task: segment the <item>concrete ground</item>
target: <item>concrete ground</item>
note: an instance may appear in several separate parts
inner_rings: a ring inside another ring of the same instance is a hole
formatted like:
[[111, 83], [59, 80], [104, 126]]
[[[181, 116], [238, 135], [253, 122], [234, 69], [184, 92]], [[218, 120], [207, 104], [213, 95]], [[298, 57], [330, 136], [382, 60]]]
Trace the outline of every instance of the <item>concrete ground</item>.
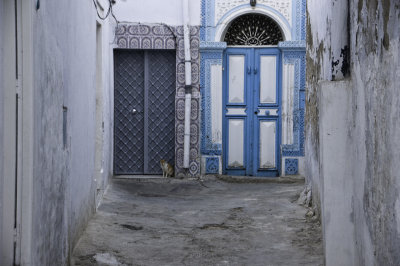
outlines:
[[194, 180], [156, 179], [114, 179], [105, 195], [101, 204], [75, 248], [71, 261], [73, 265], [253, 265], [323, 265], [323, 255], [321, 239], [321, 229], [319, 223], [305, 218], [306, 209], [296, 203], [298, 195], [304, 187], [304, 183], [231, 183], [214, 178], [208, 178], [204, 183]]

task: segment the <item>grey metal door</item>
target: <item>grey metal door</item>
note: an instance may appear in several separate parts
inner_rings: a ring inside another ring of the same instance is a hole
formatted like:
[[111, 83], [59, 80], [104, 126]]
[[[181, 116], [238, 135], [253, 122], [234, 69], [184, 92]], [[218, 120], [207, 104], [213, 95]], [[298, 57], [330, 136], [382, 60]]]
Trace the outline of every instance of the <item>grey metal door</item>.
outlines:
[[163, 159], [172, 164], [174, 163], [174, 154], [175, 132], [174, 128], [175, 116], [175, 104], [176, 56], [175, 51], [165, 50], [115, 50], [114, 55], [115, 64], [114, 120], [114, 174], [162, 174], [159, 161]]

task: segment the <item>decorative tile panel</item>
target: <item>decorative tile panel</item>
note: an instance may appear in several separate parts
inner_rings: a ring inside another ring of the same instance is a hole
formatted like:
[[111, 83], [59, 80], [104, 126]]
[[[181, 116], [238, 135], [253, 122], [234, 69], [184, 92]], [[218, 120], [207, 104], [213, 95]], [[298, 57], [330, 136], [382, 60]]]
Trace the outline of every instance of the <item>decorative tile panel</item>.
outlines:
[[202, 96], [202, 113], [201, 111], [202, 119], [202, 131], [201, 148], [202, 154], [213, 155], [222, 155], [222, 148], [221, 144], [217, 144], [212, 142], [212, 136], [211, 117], [212, 113], [211, 108], [211, 65], [222, 65], [222, 61], [223, 51], [226, 47], [226, 43], [222, 42], [200, 42], [201, 54], [200, 82]]
[[297, 41], [288, 41], [280, 42], [278, 46], [279, 48], [287, 50], [301, 50], [305, 51], [306, 47], [306, 43], [305, 40], [299, 40]]
[[[232, 9], [241, 5], [249, 5], [250, 0], [215, 0], [215, 24], [227, 13]], [[273, 8], [279, 12], [291, 23], [292, 5], [292, 0], [258, 0], [256, 4], [262, 4]]]
[[295, 0], [296, 2], [296, 7], [295, 12], [296, 12], [295, 16], [296, 16], [295, 26], [295, 30], [296, 40], [305, 40], [306, 38], [306, 0]]
[[175, 29], [171, 27], [163, 25], [149, 25], [123, 24], [119, 24], [117, 28], [115, 33], [117, 46], [118, 48], [141, 49], [175, 49]]
[[285, 175], [296, 175], [298, 172], [298, 159], [285, 159]]
[[206, 157], [206, 174], [218, 174], [219, 172], [219, 157]]
[[305, 55], [305, 51], [283, 51], [283, 58], [284, 64], [294, 64], [295, 68], [294, 96], [293, 111], [293, 144], [287, 145], [282, 145], [282, 156], [304, 156], [304, 124], [305, 104], [304, 100], [305, 94], [305, 72], [306, 68]]

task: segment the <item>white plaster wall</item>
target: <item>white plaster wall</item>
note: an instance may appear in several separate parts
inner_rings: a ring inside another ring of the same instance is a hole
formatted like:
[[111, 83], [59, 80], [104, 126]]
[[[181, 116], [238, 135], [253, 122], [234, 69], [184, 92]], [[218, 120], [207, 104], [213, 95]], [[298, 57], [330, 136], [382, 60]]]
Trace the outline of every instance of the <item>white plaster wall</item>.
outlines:
[[[332, 15], [332, 5], [331, 0], [307, 0], [308, 23], [314, 26], [310, 28], [312, 39], [312, 43], [308, 43], [308, 52], [312, 58], [316, 58], [318, 52], [320, 60], [318, 63], [320, 64], [320, 71], [318, 79], [327, 80], [331, 80], [332, 73], [331, 68], [331, 57], [329, 47], [331, 46], [330, 29], [330, 23]], [[340, 17], [338, 20], [347, 18]]]
[[[350, 1], [347, 9], [344, 1], [321, 1], [326, 6], [332, 6], [330, 17], [315, 8], [316, 1], [310, 0], [308, 6], [307, 93], [307, 127], [306, 131], [307, 177], [313, 186], [313, 199], [315, 204], [321, 204], [326, 260], [326, 265], [400, 265], [400, 207], [400, 177], [398, 169], [400, 142], [400, 99], [397, 86], [400, 82], [399, 39], [400, 7], [398, 1]], [[322, 62], [335, 61], [336, 56], [347, 44], [350, 48], [351, 67], [348, 79], [344, 81], [328, 81], [340, 79], [339, 75], [326, 75], [333, 67]], [[343, 30], [348, 18], [350, 27], [348, 31]], [[325, 33], [322, 24], [327, 26]], [[332, 51], [329, 55], [324, 50]]]
[[[115, 4], [114, 12], [118, 20], [122, 22], [154, 23], [164, 23], [170, 25], [182, 25], [182, 0], [170, 0], [166, 1], [152, 0], [141, 1], [143, 0], [120, 0]], [[190, 24], [194, 26], [201, 24], [201, 0], [189, 0], [189, 8]]]
[[[343, 31], [343, 24], [347, 24], [348, 12], [332, 6], [337, 5], [344, 6], [345, 0], [334, 1], [330, 0], [307, 0], [307, 78], [305, 130], [305, 155], [306, 163], [305, 174], [307, 178], [307, 182], [312, 186], [314, 203], [320, 208], [319, 190], [320, 192], [322, 184], [320, 175], [319, 158], [319, 142], [318, 144], [319, 134], [318, 126], [319, 120], [319, 89], [318, 82], [332, 80], [332, 57], [341, 57], [335, 53], [340, 51], [348, 35], [347, 31]], [[336, 34], [332, 36], [332, 28]], [[331, 21], [334, 17], [334, 23]], [[342, 30], [338, 31], [336, 27]]]
[[96, 79], [99, 78], [100, 84], [101, 84], [96, 90], [96, 122], [95, 127], [96, 137], [95, 146], [96, 144], [95, 167], [94, 179], [97, 184], [96, 205], [98, 205], [104, 193], [107, 186], [109, 177], [112, 176], [112, 157], [113, 152], [112, 148], [113, 138], [113, 74], [113, 45], [109, 45], [113, 40], [114, 31], [115, 27], [115, 23], [110, 23], [108, 20], [104, 22], [97, 18], [97, 23], [101, 24], [101, 42], [102, 44], [100, 54], [101, 52], [101, 61], [102, 67], [101, 76], [98, 77], [96, 72]]
[[348, 128], [350, 124], [349, 113], [351, 113], [351, 81], [339, 81], [337, 82], [325, 82], [320, 84], [320, 96], [324, 103], [321, 107], [320, 114], [320, 136], [319, 140], [320, 144], [321, 175], [323, 179], [321, 192], [322, 208], [322, 223], [324, 235], [325, 259], [328, 265], [356, 265], [355, 240], [354, 235], [355, 231], [354, 216], [352, 207], [353, 188], [352, 169], [356, 162], [348, 155], [351, 149], [349, 145], [351, 141], [348, 137]]
[[[96, 69], [96, 14], [92, 1], [70, 1], [65, 0], [56, 2], [48, 1], [41, 1], [40, 9], [35, 11], [33, 31], [34, 41], [33, 45], [34, 53], [34, 133], [33, 214], [33, 238], [32, 265], [64, 265], [78, 238], [95, 209], [95, 201], [97, 185], [94, 179], [95, 141], [96, 83], [95, 79]], [[109, 51], [104, 53], [105, 72], [104, 79], [104, 108], [105, 140], [111, 143], [110, 130], [113, 124], [110, 120], [111, 109], [109, 67], [111, 52], [108, 48], [113, 39], [109, 36], [104, 39], [103, 47]], [[67, 134], [68, 140], [66, 150], [63, 146], [62, 117], [63, 106], [68, 107]], [[111, 151], [106, 150], [104, 172], [110, 174]], [[106, 20], [104, 36], [110, 34]], [[104, 145], [110, 149], [112, 145], [108, 143]], [[105, 180], [109, 177], [104, 175]]]

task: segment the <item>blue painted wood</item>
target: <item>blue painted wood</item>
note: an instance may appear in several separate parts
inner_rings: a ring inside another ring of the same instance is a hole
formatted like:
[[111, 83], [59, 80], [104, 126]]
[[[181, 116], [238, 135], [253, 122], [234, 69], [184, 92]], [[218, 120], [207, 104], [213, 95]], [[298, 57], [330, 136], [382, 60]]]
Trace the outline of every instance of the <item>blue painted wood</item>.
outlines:
[[[277, 83], [276, 90], [276, 103], [270, 104], [260, 103], [259, 94], [261, 73], [259, 70], [255, 77], [255, 81], [253, 103], [254, 108], [258, 109], [262, 107], [267, 108], [278, 108], [278, 116], [273, 116], [268, 114], [255, 116], [254, 131], [254, 140], [255, 142], [253, 152], [253, 156], [255, 163], [253, 167], [253, 172], [257, 176], [279, 176], [279, 174], [281, 167], [280, 145], [281, 141], [281, 97], [282, 79], [281, 68], [282, 70], [281, 61], [281, 53], [279, 49], [275, 48], [260, 48], [255, 50], [255, 67], [260, 70], [261, 56], [275, 55], [277, 59], [276, 78]], [[271, 169], [259, 169], [260, 162], [259, 153], [259, 142], [260, 122], [262, 121], [274, 121], [276, 124], [275, 155], [276, 167]]]
[[[268, 177], [275, 177], [280, 175], [281, 157], [280, 151], [281, 137], [281, 113], [282, 63], [280, 50], [276, 48], [228, 48], [224, 54], [223, 92], [223, 173], [233, 175], [263, 176]], [[229, 69], [229, 55], [243, 55], [246, 57], [245, 64], [245, 81], [246, 87], [245, 98], [245, 102], [241, 104], [232, 104], [228, 102], [229, 97], [228, 93]], [[277, 57], [277, 62], [276, 77], [277, 83], [276, 90], [276, 103], [270, 104], [260, 103], [259, 95], [260, 83], [260, 57], [264, 55], [273, 55]], [[261, 121], [274, 121], [276, 125], [275, 153], [276, 159], [276, 167], [272, 169], [263, 169], [259, 168], [259, 134]], [[229, 119], [242, 119], [245, 121], [244, 144], [244, 167], [240, 169], [228, 167], [228, 160], [229, 148], [228, 144], [229, 136]], [[227, 108], [246, 108], [246, 115], [226, 115]], [[263, 114], [258, 114], [259, 107], [278, 109], [278, 115], [271, 115], [268, 111]]]
[[[250, 144], [248, 136], [249, 136], [249, 126], [250, 128], [249, 120], [246, 115], [227, 115], [226, 112], [227, 108], [232, 107], [241, 108], [245, 108], [248, 106], [251, 95], [247, 88], [250, 88], [252, 80], [249, 78], [252, 74], [247, 71], [250, 66], [252, 60], [251, 53], [249, 49], [236, 48], [234, 49], [227, 49], [224, 58], [224, 71], [223, 73], [225, 82], [223, 84], [223, 107], [224, 105], [223, 114], [223, 165], [224, 163], [223, 171], [226, 175], [229, 170], [229, 174], [240, 175], [248, 175], [248, 168], [246, 167], [248, 162], [248, 155], [247, 151]], [[228, 86], [229, 74], [229, 63], [228, 63], [230, 55], [241, 55], [245, 56], [245, 63], [244, 67], [245, 79], [244, 78], [245, 86], [245, 93], [244, 97], [245, 99], [244, 103], [239, 104], [237, 103], [229, 103], [229, 90]], [[228, 145], [229, 133], [229, 119], [243, 119], [245, 132], [244, 133], [244, 167], [240, 168], [234, 168], [228, 169], [228, 159], [229, 149]]]

